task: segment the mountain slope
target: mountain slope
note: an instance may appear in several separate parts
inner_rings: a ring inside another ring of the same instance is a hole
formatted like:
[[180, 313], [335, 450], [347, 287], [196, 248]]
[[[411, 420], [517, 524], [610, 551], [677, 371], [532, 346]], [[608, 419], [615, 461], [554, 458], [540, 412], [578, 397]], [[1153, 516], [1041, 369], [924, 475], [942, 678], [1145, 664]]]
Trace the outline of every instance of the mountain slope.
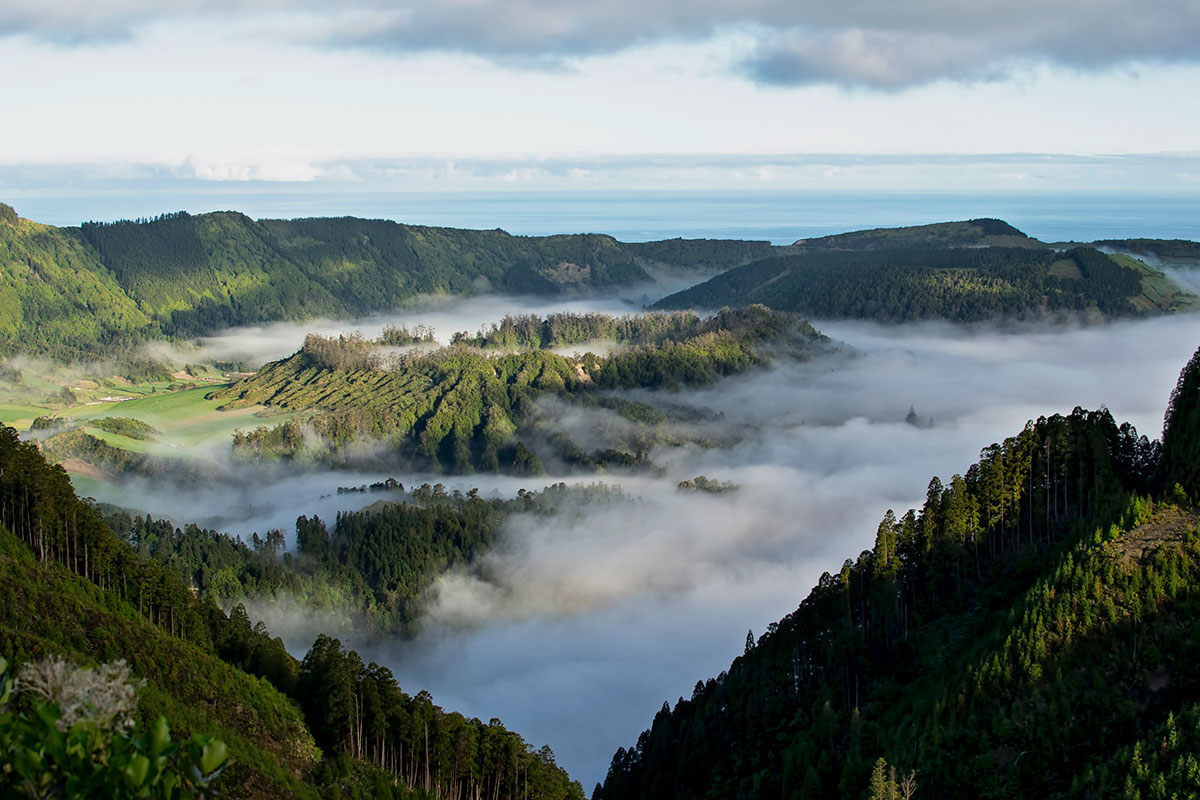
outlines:
[[1090, 248], [1079, 248], [1063, 253], [1027, 247], [893, 247], [889, 239], [887, 248], [819, 249], [763, 260], [725, 272], [703, 283], [664, 298], [653, 307], [663, 309], [705, 308], [756, 303], [817, 318], [847, 318], [894, 322], [929, 319], [965, 321], [1071, 313], [1094, 313], [1111, 318], [1192, 308], [1192, 297], [1181, 291], [1163, 301], [1162, 292], [1145, 286], [1143, 282], [1164, 276], [1146, 267], [1146, 273]]
[[243, 607], [227, 615], [181, 580], [173, 564], [161, 564], [140, 554], [108, 530], [94, 506], [75, 497], [65, 472], [44, 462], [35, 444], [20, 442], [14, 429], [0, 426], [0, 651], [15, 665], [54, 653], [84, 664], [126, 658], [135, 674], [147, 680], [138, 714], [151, 720], [162, 712], [175, 732], [215, 734], [228, 744], [233, 763], [219, 786], [230, 797], [372, 797], [485, 796], [509, 800], [528, 794], [554, 800], [581, 800], [583, 789], [555, 764], [549, 747], [536, 750], [495, 720], [486, 723], [438, 708], [427, 693], [405, 694], [387, 669], [363, 661], [336, 640], [322, 635], [299, 664], [261, 625], [252, 627]]
[[802, 251], [854, 250], [859, 251], [897, 249], [916, 246], [934, 248], [970, 248], [996, 246], [1043, 249], [1047, 246], [1001, 220], [984, 218], [958, 222], [951, 222], [894, 228], [883, 228], [851, 232], [796, 241], [791, 248]]
[[[875, 547], [822, 579], [794, 613], [775, 624], [719, 677], [697, 685], [692, 697], [662, 710], [634, 747], [619, 750], [594, 798], [822, 797], [904, 796], [901, 784], [913, 769], [919, 797], [1130, 797], [1141, 786], [1154, 798], [1197, 791], [1195, 738], [1170, 733], [1182, 719], [1194, 719], [1200, 688], [1191, 666], [1200, 655], [1200, 516], [1175, 488], [1156, 502], [1147, 496], [1160, 476], [1160, 448], [1107, 414], [1076, 409], [1070, 416], [1038, 419], [1015, 437], [984, 449], [978, 463], [946, 483], [933, 479], [924, 506], [898, 518], [889, 511], [879, 528]], [[1186, 434], [1175, 423], [1195, 410], [1190, 400], [1185, 406], [1173, 401], [1165, 440], [1179, 442]], [[1149, 755], [1139, 745], [1160, 750], [1172, 784], [1144, 768]], [[1199, 353], [1181, 375], [1180, 385], [1193, 392], [1200, 369]], [[886, 764], [900, 768], [892, 784]]]
[[[349, 455], [373, 442], [384, 444], [386, 452], [429, 469], [465, 473], [475, 469], [541, 472], [536, 440], [546, 438], [566, 444], [565, 435], [549, 419], [541, 432], [533, 430], [543, 416], [536, 401], [553, 397], [574, 400], [594, 397], [603, 390], [652, 389], [702, 385], [768, 362], [776, 350], [801, 358], [816, 351], [826, 339], [800, 319], [758, 306], [722, 311], [707, 320], [691, 315], [613, 318], [558, 315], [552, 320], [525, 320], [539, 342], [554, 321], [566, 328], [575, 323], [611, 333], [618, 326], [656, 331], [600, 357], [590, 353], [572, 359], [541, 348], [497, 354], [459, 345], [427, 354], [405, 356], [388, 370], [362, 340], [309, 336], [303, 348], [291, 357], [264, 366], [258, 373], [212, 395], [228, 409], [257, 405], [310, 413], [304, 422], [337, 452]], [[250, 458], [264, 457], [309, 458], [303, 422], [295, 419], [273, 429], [260, 428], [234, 438], [235, 453]], [[507, 327], [492, 328], [491, 339], [518, 340], [512, 319]]]
[[146, 220], [85, 224], [78, 228], [56, 228], [21, 219], [10, 206], [0, 204], [0, 339], [0, 352], [31, 352], [65, 358], [122, 352], [148, 337], [201, 335], [231, 325], [331, 316], [346, 317], [393, 309], [422, 295], [467, 295], [490, 291], [543, 295], [610, 290], [651, 281], [648, 271], [729, 268], [770, 253], [774, 248], [763, 242], [669, 241], [631, 245], [597, 234], [522, 237], [500, 232], [403, 225], [392, 221], [339, 218], [255, 221], [235, 211], [193, 215], [181, 212]]

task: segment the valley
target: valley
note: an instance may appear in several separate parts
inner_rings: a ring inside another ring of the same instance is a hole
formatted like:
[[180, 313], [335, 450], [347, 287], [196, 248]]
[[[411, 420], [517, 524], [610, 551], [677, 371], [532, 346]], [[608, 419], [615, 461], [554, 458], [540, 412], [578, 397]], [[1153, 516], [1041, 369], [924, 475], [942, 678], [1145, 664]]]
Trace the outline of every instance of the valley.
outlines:
[[[1163, 399], [1195, 345], [1189, 293], [1160, 271], [1119, 254], [1105, 263], [1119, 282], [1138, 275], [1127, 309], [1097, 297], [1059, 312], [962, 319], [954, 312], [903, 322], [865, 310], [813, 321], [762, 306], [719, 312], [647, 312], [641, 307], [687, 283], [701, 289], [704, 275], [678, 276], [654, 289], [623, 288], [562, 299], [482, 294], [348, 319], [272, 320], [140, 344], [104, 363], [9, 356], [0, 384], [0, 415], [66, 468], [77, 493], [98, 499], [105, 522], [140, 554], [231, 614], [239, 605], [299, 659], [322, 632], [390, 671], [405, 690], [428, 689], [443, 707], [482, 718], [497, 717], [532, 740], [552, 742], [557, 763], [587, 786], [602, 781], [614, 749], [629, 745], [665, 699], [690, 697], [696, 681], [720, 673], [742, 651], [748, 626], [756, 636], [791, 611], [806, 589], [847, 557], [870, 547], [884, 511], [921, 505], [929, 477], [965, 469], [988, 443], [1008, 438], [1032, 418], [1102, 406], [1151, 435], [1160, 425]], [[1007, 260], [1017, 234], [982, 243], [970, 227], [933, 226], [947, 260], [996, 246]], [[837, 262], [843, 252], [894, 255], [890, 240], [811, 242], [785, 258]], [[1073, 282], [1057, 255], [1050, 261], [1003, 263]], [[675, 242], [697, 268], [712, 266]], [[929, 231], [896, 233], [926, 242]]]

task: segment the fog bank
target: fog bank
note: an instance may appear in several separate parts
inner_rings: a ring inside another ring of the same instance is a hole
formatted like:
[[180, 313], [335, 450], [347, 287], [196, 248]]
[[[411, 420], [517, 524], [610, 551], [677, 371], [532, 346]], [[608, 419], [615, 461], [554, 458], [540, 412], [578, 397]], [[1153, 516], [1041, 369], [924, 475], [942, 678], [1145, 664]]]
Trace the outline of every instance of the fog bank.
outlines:
[[[735, 431], [739, 441], [729, 449], [661, 448], [652, 456], [669, 467], [664, 478], [621, 480], [643, 504], [568, 511], [554, 519], [519, 517], [508, 522], [502, 543], [471, 570], [459, 570], [441, 579], [423, 632], [415, 642], [375, 648], [369, 655], [394, 669], [403, 687], [428, 689], [447, 707], [485, 718], [497, 716], [535, 743], [550, 742], [560, 762], [589, 788], [601, 778], [616, 747], [632, 745], [664, 701], [690, 695], [694, 683], [720, 673], [741, 652], [748, 627], [758, 635], [773, 621], [793, 610], [821, 574], [872, 545], [876, 526], [888, 507], [901, 512], [922, 502], [928, 480], [966, 471], [986, 445], [1017, 433], [1029, 418], [1103, 405], [1153, 438], [1159, 436], [1166, 400], [1181, 368], [1200, 341], [1196, 317], [1176, 317], [1087, 328], [1055, 328], [1020, 334], [936, 324], [892, 327], [840, 322], [815, 323], [820, 330], [855, 347], [857, 356], [782, 367], [672, 398], [726, 415], [719, 424]], [[675, 483], [700, 474], [741, 485], [729, 494], [678, 493]], [[935, 425], [921, 429], [903, 422], [910, 405]]]
[[[486, 720], [497, 716], [536, 746], [549, 742], [563, 765], [588, 788], [603, 777], [615, 748], [632, 745], [664, 701], [690, 695], [695, 682], [719, 674], [742, 649], [748, 628], [756, 634], [796, 607], [819, 577], [872, 545], [877, 523], [889, 507], [900, 513], [922, 501], [929, 479], [966, 471], [985, 446], [1017, 433], [1029, 418], [1104, 405], [1152, 438], [1159, 436], [1168, 394], [1200, 339], [1197, 316], [1180, 316], [1088, 327], [1045, 327], [1018, 333], [989, 326], [913, 325], [890, 327], [848, 322], [813, 322], [820, 331], [849, 345], [845, 352], [806, 363], [785, 363], [694, 391], [634, 395], [650, 403], [683, 408], [680, 441], [720, 440], [722, 448], [690, 444], [656, 447], [650, 454], [662, 475], [606, 474], [595, 479], [619, 484], [640, 501], [569, 507], [557, 516], [515, 516], [506, 523], [496, 547], [476, 564], [441, 578], [417, 639], [365, 645], [363, 656], [391, 667], [406, 691], [430, 690], [440, 706]], [[292, 535], [296, 516], [317, 514], [328, 520], [381, 498], [373, 493], [337, 495], [335, 488], [379, 481], [386, 473], [304, 472], [277, 468], [231, 467], [231, 485], [169, 488], [151, 482], [109, 489], [111, 496], [181, 523], [192, 521], [240, 534], [280, 527]], [[373, 336], [386, 321], [435, 326], [440, 337], [495, 321], [505, 313], [561, 311], [562, 303], [505, 307], [506, 300], [479, 297], [448, 308], [372, 321], [363, 332]], [[299, 656], [320, 631], [360, 645], [344, 616], [311, 614], [284, 606], [256, 609]], [[426, 482], [505, 495], [577, 477], [434, 476], [393, 471], [406, 486]], [[610, 411], [558, 408], [555, 419], [582, 441], [617, 426]], [[310, 326], [299, 326], [265, 337], [258, 358], [293, 351]], [[741, 487], [725, 494], [680, 493], [676, 484], [700, 474]], [[615, 300], [568, 303], [572, 310], [630, 311]], [[256, 333], [232, 331], [224, 345], [255, 348]], [[904, 422], [909, 406], [933, 426], [917, 427]], [[326, 332], [339, 333], [360, 323], [330, 322]]]

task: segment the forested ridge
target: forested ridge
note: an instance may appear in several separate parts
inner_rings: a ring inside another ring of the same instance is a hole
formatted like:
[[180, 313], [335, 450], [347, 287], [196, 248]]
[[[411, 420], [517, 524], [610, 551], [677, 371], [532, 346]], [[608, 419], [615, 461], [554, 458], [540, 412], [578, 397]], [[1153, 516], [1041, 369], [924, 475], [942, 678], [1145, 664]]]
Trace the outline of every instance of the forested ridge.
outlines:
[[21, 442], [12, 428], [1, 427], [0, 440], [0, 650], [14, 666], [54, 653], [85, 664], [124, 658], [147, 683], [138, 713], [145, 722], [163, 713], [176, 733], [213, 733], [227, 743], [232, 761], [219, 787], [229, 797], [400, 797], [583, 798], [582, 789], [557, 767], [549, 748], [535, 749], [494, 719], [484, 722], [438, 708], [426, 692], [403, 692], [386, 668], [366, 663], [336, 640], [322, 635], [299, 663], [259, 624], [253, 627], [241, 606], [226, 616], [210, 596], [199, 595], [175, 567], [144, 555], [111, 531], [94, 505], [75, 496], [65, 471], [44, 461], [35, 444]]
[[513, 236], [504, 232], [427, 227], [348, 217], [288, 220], [253, 220], [239, 212], [173, 213], [151, 218], [59, 228], [21, 219], [9, 206], [0, 208], [0, 353], [34, 353], [62, 359], [131, 355], [139, 342], [162, 337], [193, 337], [233, 325], [327, 317], [350, 317], [397, 308], [421, 295], [469, 295], [483, 292], [546, 295], [620, 288], [651, 280], [648, 270], [726, 269], [772, 252], [769, 243], [670, 240], [631, 245], [597, 233], [540, 237]]
[[[631, 343], [604, 356], [587, 353], [572, 359], [541, 348], [497, 354], [461, 345], [429, 353], [408, 353], [387, 364], [362, 338], [309, 336], [299, 353], [266, 366], [255, 375], [214, 394], [228, 409], [260, 404], [285, 410], [311, 412], [306, 418], [236, 434], [233, 451], [244, 459], [319, 459], [326, 463], [343, 463], [366, 455], [377, 458], [381, 443], [388, 458], [405, 460], [427, 469], [465, 473], [477, 470], [537, 474], [543, 471], [543, 458], [552, 457], [589, 469], [611, 460], [626, 465], [639, 457], [637, 452], [588, 454], [578, 449], [547, 417], [536, 401], [552, 396], [570, 402], [617, 402], [619, 412], [636, 419], [641, 410], [637, 404], [619, 404], [621, 390], [698, 386], [767, 362], [778, 351], [800, 359], [817, 353], [827, 340], [808, 324], [791, 315], [755, 306], [723, 311], [704, 319], [691, 314], [614, 318], [597, 315], [555, 315], [543, 320], [510, 318], [480, 337], [510, 343], [542, 341], [555, 326], [574, 331], [569, 339], [590, 338], [589, 331], [631, 331]], [[306, 430], [320, 435], [315, 451]]]
[[1125, 265], [1093, 248], [1080, 247], [1064, 252], [1025, 247], [933, 248], [923, 244], [884, 248], [815, 250], [767, 259], [737, 268], [657, 302], [655, 309], [702, 308], [757, 303], [815, 318], [845, 318], [895, 322], [936, 319], [960, 322], [1096, 313], [1110, 319], [1189, 308], [1182, 291], [1163, 292], [1152, 281], [1163, 276]]
[[945, 483], [932, 479], [924, 505], [898, 516], [889, 511], [878, 528], [875, 546], [822, 578], [796, 611], [772, 625], [719, 677], [698, 683], [691, 697], [663, 707], [633, 747], [619, 749], [593, 798], [768, 798], [1191, 797], [1200, 791], [1200, 687], [1193, 666], [1200, 655], [1200, 516], [1192, 499], [1200, 495], [1196, 456], [1200, 449], [1200, 355], [1197, 350], [1170, 397], [1162, 446], [1115, 422], [1106, 410], [1037, 419], [1013, 437], [983, 449], [979, 463]]
[[[928, 318], [959, 320], [1086, 308], [1094, 304], [1111, 317], [1133, 313], [1123, 302], [1139, 291], [1098, 262], [1079, 255], [1076, 268], [1060, 264], [1053, 250], [999, 220], [985, 219], [840, 234], [777, 247], [766, 242], [674, 239], [644, 243], [624, 243], [602, 234], [515, 237], [501, 230], [460, 230], [345, 217], [258, 221], [233, 211], [192, 215], [182, 211], [152, 218], [58, 228], [20, 218], [12, 208], [0, 203], [0, 354], [31, 353], [66, 360], [99, 357], [135, 358], [138, 344], [150, 339], [195, 337], [234, 325], [324, 317], [350, 317], [394, 309], [425, 295], [469, 295], [489, 292], [544, 295], [612, 290], [644, 282], [661, 270], [732, 270], [728, 275], [664, 302], [663, 308], [708, 307], [763, 302], [779, 309], [889, 321]], [[1196, 243], [1131, 240], [1101, 243], [1165, 257], [1194, 252]], [[1137, 313], [1175, 308], [1151, 291], [1150, 303]], [[851, 266], [856, 277], [847, 284], [842, 277]]]

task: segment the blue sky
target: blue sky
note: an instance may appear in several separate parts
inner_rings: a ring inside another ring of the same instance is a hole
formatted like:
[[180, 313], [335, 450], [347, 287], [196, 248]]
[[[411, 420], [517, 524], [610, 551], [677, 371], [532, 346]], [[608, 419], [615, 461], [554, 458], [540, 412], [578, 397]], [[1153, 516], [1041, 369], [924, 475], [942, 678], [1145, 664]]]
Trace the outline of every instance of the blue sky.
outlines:
[[1200, 104], [1191, 101], [1200, 82], [1200, 4], [1192, 0], [1065, 0], [1043, 1], [856, 0], [835, 4], [813, 0], [517, 2], [352, 0], [334, 5], [306, 0], [269, 0], [246, 12], [241, 2], [0, 0], [0, 67], [6, 75], [4, 125], [0, 131], [0, 195], [59, 184], [257, 182], [447, 190], [702, 188], [864, 189], [883, 188], [1146, 190], [1200, 194]]

